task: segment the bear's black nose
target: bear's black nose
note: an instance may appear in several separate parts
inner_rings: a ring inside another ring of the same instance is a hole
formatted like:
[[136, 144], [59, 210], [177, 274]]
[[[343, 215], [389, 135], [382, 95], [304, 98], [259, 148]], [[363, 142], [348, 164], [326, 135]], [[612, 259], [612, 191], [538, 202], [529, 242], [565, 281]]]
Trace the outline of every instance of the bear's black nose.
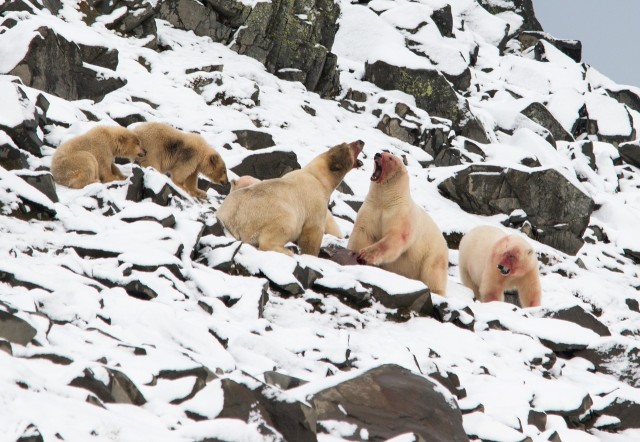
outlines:
[[503, 264], [498, 264], [497, 267], [501, 273], [501, 274], [506, 275], [508, 275], [510, 271], [510, 269], [509, 268], [502, 265]]
[[380, 154], [379, 152], [374, 155], [374, 160], [376, 160], [380, 158], [381, 158], [381, 152]]

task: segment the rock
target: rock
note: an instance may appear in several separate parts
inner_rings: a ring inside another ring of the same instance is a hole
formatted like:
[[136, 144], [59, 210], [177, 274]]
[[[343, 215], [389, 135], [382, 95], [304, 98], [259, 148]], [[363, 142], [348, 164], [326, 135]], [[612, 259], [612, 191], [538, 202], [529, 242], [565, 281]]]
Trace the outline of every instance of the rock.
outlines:
[[16, 171], [16, 175], [23, 179], [27, 183], [41, 192], [53, 202], [55, 203], [59, 201], [56, 190], [56, 186], [52, 176], [49, 172]]
[[623, 161], [627, 163], [636, 167], [640, 167], [640, 142], [634, 142], [620, 143], [618, 146], [618, 151]]
[[[11, 139], [16, 147], [37, 156], [42, 156], [41, 148], [44, 143], [39, 132], [39, 126], [43, 119], [41, 111], [34, 102], [29, 99], [21, 87], [14, 83], [10, 82], [0, 83], [0, 96], [2, 96], [6, 107], [13, 109], [19, 109], [21, 113], [3, 116], [0, 120], [0, 130], [5, 132]], [[12, 155], [7, 151], [7, 159], [12, 158], [11, 162], [14, 166], [21, 163], [26, 162], [26, 157], [17, 153]], [[11, 148], [10, 140], [3, 139], [2, 144], [8, 144]], [[6, 152], [6, 147], [2, 150]]]
[[270, 385], [276, 386], [281, 389], [286, 390], [300, 386], [305, 384], [308, 382], [298, 378], [290, 376], [274, 371], [267, 371], [263, 373], [263, 375], [266, 383]]
[[45, 442], [40, 432], [37, 427], [33, 424], [29, 424], [25, 429], [23, 433], [15, 442]]
[[226, 25], [216, 11], [205, 2], [201, 2], [190, 0], [162, 1], [155, 17], [168, 21], [175, 28], [193, 32], [199, 36], [209, 36], [213, 41], [227, 43], [230, 39], [233, 33], [234, 29]]
[[4, 131], [0, 130], [0, 166], [7, 170], [24, 169], [28, 167], [27, 155], [10, 140], [8, 140]]
[[268, 133], [254, 130], [236, 130], [232, 132], [237, 136], [236, 142], [248, 150], [259, 150], [275, 146], [272, 135]]
[[[0, 337], [5, 339], [12, 343], [13, 343], [25, 346], [34, 338], [37, 333], [36, 329], [22, 319], [10, 313], [0, 310]], [[6, 280], [0, 276], [0, 280], [4, 282]]]
[[117, 70], [119, 58], [119, 51], [115, 49], [98, 46], [92, 46], [79, 43], [78, 46], [80, 49], [82, 61], [114, 71]]
[[433, 311], [432, 316], [439, 321], [444, 323], [449, 322], [461, 328], [472, 331], [474, 330], [475, 318], [473, 312], [468, 306], [461, 309], [457, 309], [453, 307], [446, 301], [442, 298], [438, 298], [433, 304]]
[[316, 433], [316, 413], [314, 409], [300, 402], [283, 400], [278, 399], [269, 388], [262, 387], [252, 391], [246, 386], [229, 379], [223, 379], [221, 383], [224, 396], [224, 406], [217, 418], [233, 418], [242, 420], [246, 422], [257, 422], [258, 430], [264, 435], [280, 440], [273, 431], [274, 429], [281, 434], [285, 441], [315, 442], [317, 440]]
[[539, 241], [574, 256], [583, 244], [582, 236], [585, 231], [595, 206], [593, 200], [577, 188], [555, 169], [548, 169], [529, 173], [510, 168], [491, 165], [470, 165], [437, 185], [443, 195], [459, 204], [462, 209], [468, 212], [482, 215], [509, 214], [518, 209], [523, 210], [526, 214], [533, 227], [533, 237]]
[[365, 69], [364, 80], [368, 81], [385, 90], [399, 90], [415, 97], [417, 107], [426, 111], [431, 115], [452, 120], [453, 128], [462, 135], [482, 143], [488, 143], [489, 139], [482, 125], [469, 109], [468, 104], [464, 98], [459, 97], [443, 74], [436, 70], [424, 69], [412, 69], [394, 66], [382, 61], [377, 61], [373, 63], [365, 63]]
[[527, 423], [536, 427], [540, 431], [544, 431], [546, 427], [547, 419], [547, 415], [545, 412], [533, 409], [530, 409], [528, 416]]
[[521, 111], [521, 113], [530, 119], [548, 130], [556, 141], [575, 141], [572, 135], [568, 133], [543, 104], [536, 102], [534, 102]]
[[8, 73], [20, 77], [25, 85], [44, 91], [68, 100], [89, 99], [100, 101], [108, 93], [123, 86], [126, 82], [116, 77], [115, 72], [109, 77], [105, 69], [100, 69], [100, 75], [97, 75], [97, 71], [83, 65], [82, 52], [78, 45], [67, 40], [50, 29], [44, 27], [37, 30], [41, 37], [34, 37], [29, 46], [23, 60]]
[[151, 300], [157, 298], [158, 294], [152, 289], [139, 280], [131, 280], [123, 287], [128, 295], [138, 299], [145, 300]]
[[[607, 343], [592, 347], [586, 349], [575, 353], [575, 356], [584, 358], [594, 364], [596, 371], [615, 376], [621, 381], [636, 388], [640, 388], [640, 347], [633, 345], [625, 345], [620, 342], [607, 342]], [[624, 361], [624, 363], [619, 362]]]
[[118, 403], [135, 405], [140, 406], [145, 404], [146, 400], [132, 381], [120, 371], [105, 367], [101, 367], [106, 371], [108, 378], [108, 382], [106, 385], [94, 375], [94, 372], [89, 368], [85, 369], [82, 377], [74, 378], [69, 385], [85, 389], [93, 393], [102, 401], [106, 403]]
[[13, 354], [13, 350], [10, 342], [2, 339], [0, 339], [0, 351], [2, 351], [12, 356]]
[[565, 40], [557, 39], [544, 32], [536, 31], [523, 31], [517, 37], [521, 44], [523, 50], [535, 45], [541, 40], [548, 42], [573, 60], [577, 63], [581, 63], [582, 53], [582, 43], [578, 40]]
[[524, 30], [539, 31], [543, 30], [535, 15], [533, 4], [533, 0], [519, 0], [505, 1], [479, 0], [479, 3], [488, 11], [494, 15], [509, 11], [515, 12], [522, 17], [524, 21], [521, 28]]
[[619, 103], [627, 105], [630, 108], [640, 113], [640, 97], [637, 93], [632, 91], [628, 89], [620, 89], [615, 91], [607, 89], [607, 93], [613, 98], [619, 102]]
[[406, 433], [413, 432], [428, 441], [437, 442], [446, 442], [469, 441], [462, 426], [462, 415], [457, 406], [450, 403], [443, 397], [434, 383], [427, 379], [397, 365], [388, 364], [374, 368], [353, 379], [346, 381], [315, 394], [310, 400], [317, 411], [319, 421], [332, 420], [357, 425], [356, 434], [361, 429], [366, 429], [369, 440], [385, 440]]
[[600, 336], [611, 336], [611, 332], [609, 331], [608, 327], [598, 320], [590, 313], [586, 311], [578, 305], [554, 311], [548, 311], [544, 313], [544, 317], [547, 317], [569, 321], [596, 332]]
[[421, 135], [420, 131], [415, 124], [408, 123], [401, 119], [391, 117], [385, 113], [377, 125], [377, 129], [390, 136], [413, 145], [417, 145]]
[[358, 265], [356, 252], [336, 245], [333, 245], [328, 247], [321, 247], [319, 257], [323, 258], [328, 259], [341, 265]]
[[[292, 70], [300, 75], [293, 78], [302, 82], [308, 90], [317, 92], [324, 97], [335, 96], [339, 88], [339, 81], [336, 67], [338, 58], [330, 52], [337, 28], [336, 22], [340, 12], [338, 4], [332, 0], [298, 0], [287, 2], [283, 0], [275, 0], [271, 2], [258, 2], [251, 10], [234, 37], [232, 48], [240, 54], [247, 55], [263, 63], [269, 72], [274, 73]], [[212, 4], [224, 2], [209, 0]]]
[[453, 37], [453, 19], [450, 5], [446, 4], [438, 9], [434, 9], [434, 10], [431, 16], [443, 37]]
[[247, 157], [238, 165], [230, 169], [239, 176], [246, 175], [250, 175], [262, 180], [280, 177], [290, 171], [300, 169], [300, 164], [298, 163], [296, 154], [292, 152], [275, 151], [268, 153], [260, 153], [251, 155]]
[[640, 403], [624, 398], [615, 398], [614, 400], [603, 407], [596, 410], [593, 410], [596, 415], [600, 416], [604, 415], [617, 417], [620, 422], [614, 427], [618, 431], [630, 429], [636, 429], [640, 428]]

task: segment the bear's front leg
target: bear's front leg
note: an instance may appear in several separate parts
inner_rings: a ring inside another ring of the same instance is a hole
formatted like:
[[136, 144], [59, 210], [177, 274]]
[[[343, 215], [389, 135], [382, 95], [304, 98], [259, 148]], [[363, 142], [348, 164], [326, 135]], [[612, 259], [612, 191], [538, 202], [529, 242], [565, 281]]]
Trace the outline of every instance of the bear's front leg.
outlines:
[[536, 274], [534, 278], [523, 278], [525, 283], [521, 283], [518, 287], [518, 292], [520, 303], [523, 308], [530, 307], [536, 307], [541, 305], [541, 288], [539, 280]]
[[194, 197], [201, 198], [205, 199], [207, 196], [206, 192], [203, 191], [197, 187], [198, 172], [196, 171], [186, 177], [183, 182], [178, 184], [188, 193]]
[[111, 163], [104, 169], [104, 173], [101, 174], [100, 179], [103, 182], [110, 182], [119, 180], [123, 180], [126, 178], [115, 164], [116, 163]]
[[396, 261], [408, 248], [407, 235], [403, 235], [400, 231], [392, 230], [387, 233], [383, 238], [371, 245], [360, 250], [357, 260], [360, 264], [379, 265]]

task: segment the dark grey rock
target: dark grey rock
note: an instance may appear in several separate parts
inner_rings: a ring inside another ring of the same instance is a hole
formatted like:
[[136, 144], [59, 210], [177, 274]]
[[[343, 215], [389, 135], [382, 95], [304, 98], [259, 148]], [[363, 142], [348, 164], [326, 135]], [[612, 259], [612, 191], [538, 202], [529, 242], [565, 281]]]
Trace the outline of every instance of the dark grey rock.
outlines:
[[431, 115], [452, 120], [454, 130], [466, 137], [482, 143], [488, 143], [489, 139], [483, 126], [471, 112], [465, 99], [459, 96], [442, 73], [436, 70], [422, 69], [411, 69], [404, 67], [394, 66], [382, 61], [377, 61], [371, 64], [366, 62], [364, 80], [368, 81], [385, 90], [399, 90], [415, 97], [417, 107], [426, 111]]
[[640, 113], [640, 96], [636, 93], [628, 89], [621, 89], [616, 91], [611, 90], [607, 90], [608, 95], [615, 99], [622, 104], [626, 105], [630, 108]]
[[[19, 200], [18, 205], [4, 206], [0, 201], [0, 206], [3, 210], [5, 215], [11, 216], [23, 220], [35, 220], [46, 221], [54, 219], [56, 215], [56, 210], [53, 208], [53, 204], [48, 204], [34, 201], [16, 190], [15, 195]], [[21, 178], [16, 173], [16, 177]], [[9, 189], [13, 191], [14, 189]]]
[[264, 378], [266, 383], [270, 385], [276, 386], [281, 389], [286, 390], [300, 386], [305, 384], [308, 382], [301, 379], [283, 374], [275, 371], [268, 371], [263, 373]]
[[38, 353], [27, 357], [30, 359], [44, 359], [49, 361], [55, 364], [67, 366], [67, 365], [71, 365], [74, 361], [70, 358], [53, 353]]
[[546, 428], [547, 418], [547, 414], [543, 411], [536, 410], [531, 408], [529, 411], [527, 423], [530, 425], [534, 425], [539, 431], [544, 431]]
[[596, 317], [579, 306], [578, 305], [554, 311], [546, 311], [543, 316], [547, 317], [569, 321], [591, 330], [601, 336], [611, 336], [611, 333], [606, 325], [599, 321]]
[[425, 295], [430, 294], [430, 290], [427, 288], [414, 292], [404, 293], [395, 293], [391, 294], [380, 287], [369, 282], [366, 283], [362, 282], [363, 286], [371, 290], [371, 296], [387, 308], [398, 309], [409, 308], [417, 301]]
[[582, 43], [578, 40], [567, 40], [557, 39], [544, 32], [536, 31], [523, 31], [517, 37], [524, 49], [526, 49], [537, 44], [541, 40], [548, 42], [566, 55], [571, 58], [577, 63], [581, 63], [582, 53]]
[[421, 134], [420, 130], [413, 124], [408, 125], [405, 121], [399, 118], [390, 117], [389, 115], [385, 114], [378, 123], [377, 129], [390, 136], [413, 145], [417, 145]]
[[100, 76], [89, 67], [83, 65], [82, 52], [79, 46], [75, 43], [67, 40], [50, 29], [45, 27], [37, 29], [41, 37], [32, 39], [24, 59], [9, 73], [20, 77], [25, 85], [44, 91], [68, 100], [89, 99], [99, 101], [108, 93], [123, 86], [126, 82], [116, 76], [114, 72], [112, 77], [104, 78], [105, 69], [103, 69]]
[[548, 169], [529, 173], [513, 169], [490, 165], [471, 165], [440, 183], [438, 187], [442, 194], [459, 204], [467, 212], [484, 215], [509, 214], [518, 209], [524, 210], [533, 227], [533, 237], [539, 241], [572, 255], [576, 254], [583, 244], [582, 236], [585, 231], [595, 206], [593, 200], [577, 188], [556, 170]]
[[[584, 415], [591, 407], [593, 405], [593, 401], [590, 395], [586, 394], [581, 400], [579, 405], [574, 409], [555, 409], [551, 408], [542, 410], [548, 414], [553, 414], [562, 416], [571, 422], [577, 422], [580, 416]], [[535, 402], [535, 396], [534, 399]]]
[[296, 401], [288, 401], [280, 400], [270, 393], [270, 387], [262, 387], [253, 391], [245, 386], [229, 379], [223, 379], [221, 384], [224, 396], [224, 406], [217, 418], [233, 418], [242, 420], [246, 422], [255, 422], [256, 414], [261, 418], [257, 428], [264, 436], [278, 436], [273, 432], [274, 428], [282, 437], [286, 441], [314, 442], [317, 440], [316, 433], [316, 411], [309, 406]]
[[521, 113], [530, 119], [548, 130], [556, 141], [574, 141], [573, 136], [566, 131], [563, 127], [548, 110], [542, 103], [534, 102], [521, 111]]
[[348, 381], [344, 382], [315, 394], [311, 400], [318, 413], [318, 420], [335, 420], [357, 425], [358, 429], [366, 428], [370, 440], [381, 441], [406, 433], [413, 432], [428, 441], [435, 442], [448, 442], [469, 441], [462, 426], [462, 416], [458, 407], [449, 403], [439, 392], [435, 384], [429, 380], [397, 365], [382, 365]]
[[28, 167], [28, 158], [26, 154], [20, 149], [9, 143], [0, 144], [0, 166], [5, 169], [8, 170], [24, 169]]
[[438, 9], [434, 9], [434, 10], [431, 16], [443, 37], [453, 37], [453, 19], [450, 5], [446, 3], [446, 5]]
[[455, 309], [447, 302], [443, 300], [439, 300], [433, 303], [433, 311], [432, 316], [441, 322], [446, 323], [446, 322], [451, 323], [461, 328], [472, 331], [474, 330], [475, 318], [473, 312], [469, 307], [465, 307], [461, 310]]
[[339, 246], [333, 245], [328, 247], [321, 247], [319, 257], [327, 259], [342, 265], [358, 265], [356, 252]]
[[619, 431], [630, 429], [636, 429], [640, 428], [640, 403], [635, 402], [627, 399], [617, 398], [608, 404], [606, 406], [594, 411], [598, 416], [603, 415], [613, 416], [621, 420], [616, 426], [615, 429]]
[[106, 385], [95, 377], [93, 371], [88, 368], [85, 369], [82, 377], [74, 378], [69, 385], [85, 389], [96, 395], [102, 402], [109, 403], [120, 403], [140, 406], [145, 404], [146, 400], [132, 381], [120, 371], [105, 367], [104, 368], [107, 372], [109, 380]]
[[297, 264], [295, 269], [293, 273], [294, 277], [298, 280], [304, 289], [312, 287], [315, 281], [323, 276], [320, 272], [316, 270], [309, 267], [303, 267]]
[[138, 280], [131, 280], [123, 287], [128, 295], [138, 299], [145, 300], [150, 300], [155, 299], [158, 295], [156, 292], [145, 284]]
[[625, 143], [620, 143], [618, 146], [618, 151], [623, 161], [629, 164], [640, 168], [640, 142], [629, 142]]
[[[0, 337], [5, 339], [12, 343], [23, 345], [27, 345], [35, 336], [38, 331], [27, 322], [20, 318], [10, 313], [0, 310]], [[3, 282], [5, 278], [0, 278]]]
[[23, 433], [15, 442], [45, 442], [38, 428], [33, 424], [29, 424], [26, 428]]
[[514, 12], [521, 16], [524, 21], [521, 29], [523, 30], [542, 31], [543, 30], [535, 15], [533, 4], [533, 0], [516, 0], [505, 2], [497, 2], [489, 0], [479, 0], [479, 3], [489, 12], [495, 15], [503, 12], [510, 11]]
[[225, 24], [223, 20], [213, 8], [209, 6], [207, 2], [203, 2], [191, 0], [179, 0], [175, 1], [162, 1], [155, 17], [168, 21], [173, 26], [178, 29], [192, 31], [199, 36], [209, 36], [213, 41], [227, 43], [230, 39], [234, 30], [233, 28]]
[[[612, 343], [602, 344], [592, 348], [588, 348], [582, 351], [576, 352], [575, 356], [584, 358], [595, 365], [596, 371], [612, 375], [621, 381], [636, 388], [640, 387], [640, 348], [633, 345], [625, 345], [621, 343], [611, 342]], [[624, 360], [624, 364], [616, 363]]]
[[[5, 125], [0, 122], [0, 130], [4, 131], [12, 140], [18, 148], [38, 157], [42, 157], [41, 148], [44, 143], [38, 132], [39, 125], [41, 124], [44, 117], [39, 112], [38, 107], [32, 107], [38, 104], [31, 101], [21, 87], [14, 83], [16, 95], [18, 101], [17, 106], [23, 109], [24, 118], [17, 126], [11, 127]], [[7, 159], [13, 158], [14, 164], [22, 162], [20, 155], [7, 153]], [[5, 101], [14, 98], [4, 97]]]
[[453, 395], [457, 397], [457, 399], [464, 399], [467, 395], [466, 391], [461, 385], [458, 376], [454, 373], [446, 371], [443, 373], [437, 369], [435, 372], [427, 374], [429, 377], [437, 381], [442, 385]]
[[314, 282], [312, 289], [318, 292], [337, 296], [341, 301], [356, 308], [363, 308], [371, 305], [371, 293], [367, 290], [359, 290], [354, 287], [333, 287], [327, 284], [322, 279]]
[[51, 200], [54, 203], [59, 201], [56, 190], [56, 186], [52, 176], [49, 172], [38, 172], [24, 171], [26, 172], [17, 171], [16, 175], [20, 177], [30, 185], [38, 190]]
[[2, 339], [0, 339], [0, 351], [2, 351], [10, 355], [13, 355], [13, 350], [10, 342]]
[[114, 71], [118, 68], [119, 52], [117, 49], [108, 48], [100, 46], [93, 46], [82, 44], [78, 44], [81, 53], [82, 61], [98, 66]]
[[254, 130], [236, 130], [232, 132], [237, 136], [236, 142], [245, 148], [253, 151], [267, 148], [275, 146], [272, 135], [268, 133]]
[[275, 151], [268, 153], [260, 153], [251, 155], [247, 157], [238, 165], [230, 169], [239, 176], [248, 175], [255, 177], [262, 180], [280, 177], [293, 170], [300, 169], [300, 164], [298, 163], [296, 154], [292, 152]]

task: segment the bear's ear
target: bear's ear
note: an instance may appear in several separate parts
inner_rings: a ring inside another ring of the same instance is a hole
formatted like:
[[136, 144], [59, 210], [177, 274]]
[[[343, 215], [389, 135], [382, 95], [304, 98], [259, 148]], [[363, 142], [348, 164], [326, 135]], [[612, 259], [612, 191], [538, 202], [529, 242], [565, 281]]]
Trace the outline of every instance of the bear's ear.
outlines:
[[529, 249], [527, 254], [530, 255], [532, 255], [534, 251], [533, 249]]
[[215, 167], [219, 164], [219, 159], [217, 155], [210, 155], [209, 160], [212, 166]]

